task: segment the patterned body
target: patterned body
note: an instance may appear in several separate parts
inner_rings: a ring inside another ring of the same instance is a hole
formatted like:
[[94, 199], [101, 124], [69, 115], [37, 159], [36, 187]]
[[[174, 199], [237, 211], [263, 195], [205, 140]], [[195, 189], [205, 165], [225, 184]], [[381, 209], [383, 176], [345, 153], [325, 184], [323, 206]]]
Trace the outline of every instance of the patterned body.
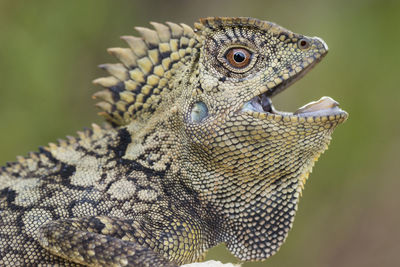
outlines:
[[274, 254], [284, 241], [292, 224], [301, 192], [314, 162], [327, 147], [333, 129], [347, 118], [347, 114], [338, 108], [336, 102], [324, 99], [307, 105], [294, 113], [277, 112], [270, 102], [270, 98], [303, 75], [326, 54], [327, 48], [321, 39], [295, 34], [274, 24], [248, 18], [207, 18], [195, 24], [195, 32], [187, 25], [152, 23], [155, 29], [137, 28], [143, 38], [124, 36], [131, 48], [113, 48], [108, 51], [123, 63], [102, 65], [112, 76], [94, 80], [107, 89], [94, 94], [95, 98], [103, 99], [98, 105], [111, 125], [103, 128], [96, 125], [72, 138], [43, 148], [2, 168], [0, 172], [0, 265], [55, 264], [169, 266], [196, 261], [209, 248], [223, 241], [232, 253], [242, 260], [263, 260]]

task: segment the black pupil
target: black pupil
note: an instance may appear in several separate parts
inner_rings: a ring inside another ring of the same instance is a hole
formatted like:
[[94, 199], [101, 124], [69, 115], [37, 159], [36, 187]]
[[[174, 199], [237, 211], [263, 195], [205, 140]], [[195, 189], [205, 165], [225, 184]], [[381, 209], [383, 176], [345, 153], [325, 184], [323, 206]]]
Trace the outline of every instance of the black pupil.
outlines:
[[305, 47], [307, 45], [307, 41], [304, 40], [303, 39], [300, 43], [302, 47]]
[[240, 63], [244, 61], [246, 57], [244, 53], [240, 51], [238, 51], [234, 53], [234, 60], [239, 63]]

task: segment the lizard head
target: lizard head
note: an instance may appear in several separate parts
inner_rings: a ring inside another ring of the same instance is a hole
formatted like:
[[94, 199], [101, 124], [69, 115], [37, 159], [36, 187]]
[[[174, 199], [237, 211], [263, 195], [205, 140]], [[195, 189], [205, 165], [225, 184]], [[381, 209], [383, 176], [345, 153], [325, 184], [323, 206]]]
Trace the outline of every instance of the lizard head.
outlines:
[[217, 209], [228, 218], [227, 226], [232, 233], [225, 241], [232, 253], [243, 260], [257, 260], [264, 259], [275, 253], [283, 242], [292, 224], [301, 191], [314, 163], [326, 148], [330, 140], [333, 129], [347, 119], [347, 113], [339, 108], [337, 102], [327, 96], [310, 103], [292, 113], [279, 111], [272, 105], [271, 98], [300, 78], [325, 56], [328, 48], [321, 38], [298, 35], [272, 23], [248, 18], [208, 18], [200, 20], [195, 26], [201, 47], [191, 75], [188, 81], [186, 99], [190, 99], [184, 106], [185, 131], [189, 141], [187, 165], [196, 176], [192, 183], [203, 197], [215, 203]]

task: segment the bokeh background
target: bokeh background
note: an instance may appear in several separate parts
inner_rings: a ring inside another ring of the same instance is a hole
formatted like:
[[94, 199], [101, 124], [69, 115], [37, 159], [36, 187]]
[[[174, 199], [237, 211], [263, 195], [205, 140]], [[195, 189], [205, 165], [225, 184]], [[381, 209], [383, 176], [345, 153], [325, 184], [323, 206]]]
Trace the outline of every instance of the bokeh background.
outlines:
[[[294, 225], [286, 242], [275, 256], [262, 263], [246, 263], [242, 266], [306, 266], [310, 267], [335, 266], [400, 266], [400, 85], [400, 1], [369, 0], [291, 1], [274, 0], [242, 1], [213, 0], [191, 1], [178, 0], [140, 1], [114, 0], [56, 1], [50, 0], [30, 1], [0, 0], [0, 165], [51, 141], [70, 135], [94, 122], [101, 123], [90, 96], [97, 90], [90, 81], [104, 74], [95, 65], [116, 61], [104, 51], [108, 47], [125, 46], [118, 36], [134, 33], [133, 26], [147, 26], [149, 21], [165, 21], [182, 22], [192, 25], [198, 18], [208, 16], [249, 16], [276, 22], [296, 32], [321, 37], [329, 44], [330, 53], [310, 74], [274, 99], [275, 106], [283, 110], [292, 110], [323, 95], [328, 95], [339, 101], [351, 118], [335, 131], [330, 148], [319, 160], [306, 186]], [[221, 246], [211, 250], [207, 257], [224, 261], [237, 261]]]

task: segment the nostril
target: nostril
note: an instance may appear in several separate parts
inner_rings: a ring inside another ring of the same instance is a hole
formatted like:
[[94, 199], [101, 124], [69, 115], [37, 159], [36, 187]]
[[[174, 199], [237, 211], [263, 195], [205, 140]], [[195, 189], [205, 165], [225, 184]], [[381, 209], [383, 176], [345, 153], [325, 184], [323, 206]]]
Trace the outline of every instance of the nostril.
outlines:
[[309, 48], [310, 46], [310, 40], [306, 39], [307, 38], [303, 38], [299, 40], [298, 43], [298, 47], [303, 50], [305, 50]]

